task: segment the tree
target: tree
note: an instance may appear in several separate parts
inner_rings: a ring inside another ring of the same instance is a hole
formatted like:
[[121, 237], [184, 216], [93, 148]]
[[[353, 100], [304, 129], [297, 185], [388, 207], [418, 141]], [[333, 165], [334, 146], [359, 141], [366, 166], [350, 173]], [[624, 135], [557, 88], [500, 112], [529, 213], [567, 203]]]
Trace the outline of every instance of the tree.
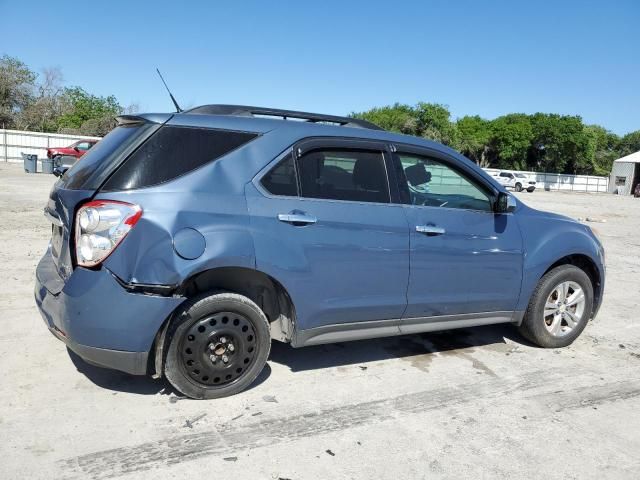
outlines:
[[529, 117], [524, 114], [510, 114], [498, 118], [491, 122], [491, 138], [490, 145], [495, 157], [491, 164], [495, 164], [498, 168], [505, 169], [526, 170], [528, 154], [533, 138], [533, 131]]
[[598, 125], [589, 125], [585, 127], [585, 133], [589, 139], [592, 161], [590, 171], [584, 173], [592, 173], [595, 175], [608, 175], [611, 170], [613, 161], [619, 157], [619, 150], [620, 138], [615, 134]]
[[57, 123], [59, 131], [71, 132], [75, 131], [82, 134], [91, 135], [105, 135], [115, 125], [113, 118], [122, 112], [122, 108], [119, 104], [114, 96], [103, 97], [90, 94], [80, 87], [72, 87], [70, 88], [65, 88], [62, 94], [63, 100], [66, 104], [65, 111], [57, 120]]
[[16, 58], [5, 55], [0, 58], [0, 126], [7, 128], [15, 127], [17, 117], [31, 102], [33, 98], [36, 76], [25, 64]]
[[16, 127], [23, 130], [36, 130], [46, 132], [57, 132], [57, 120], [64, 112], [65, 105], [61, 96], [63, 78], [60, 68], [46, 68], [42, 70], [41, 79], [36, 86], [37, 95], [32, 100], [20, 113], [17, 117], [16, 122]]
[[396, 103], [393, 105], [373, 108], [365, 112], [355, 113], [350, 114], [353, 117], [369, 121], [377, 125], [386, 130], [393, 131], [405, 134], [416, 135], [417, 133], [416, 129], [417, 123], [414, 108], [407, 105]]
[[492, 135], [491, 122], [478, 116], [466, 116], [461, 118], [456, 122], [457, 134], [457, 143], [455, 147], [466, 156], [482, 167], [490, 167], [490, 162], [489, 154], [490, 150], [490, 143]]
[[619, 144], [619, 155], [620, 157], [628, 155], [635, 152], [640, 151], [640, 130], [639, 130], [629, 133], [622, 137]]
[[417, 131], [420, 136], [442, 143], [449, 146], [454, 146], [456, 142], [457, 136], [456, 126], [450, 120], [451, 115], [447, 106], [439, 104], [419, 102], [415, 108], [415, 113], [417, 121]]

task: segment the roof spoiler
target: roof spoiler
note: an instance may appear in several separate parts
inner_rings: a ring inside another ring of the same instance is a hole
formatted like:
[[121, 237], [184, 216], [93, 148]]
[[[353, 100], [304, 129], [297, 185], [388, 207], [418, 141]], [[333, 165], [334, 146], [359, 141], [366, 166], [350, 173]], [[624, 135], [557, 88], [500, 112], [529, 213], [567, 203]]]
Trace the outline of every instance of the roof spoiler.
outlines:
[[125, 126], [129, 125], [142, 124], [147, 122], [147, 120], [141, 116], [131, 115], [121, 115], [116, 117], [116, 119], [118, 126]]
[[164, 124], [173, 117], [173, 113], [168, 114], [166, 113], [143, 113], [145, 114], [129, 115], [122, 115], [116, 116], [117, 126], [127, 126], [140, 125], [148, 123]]

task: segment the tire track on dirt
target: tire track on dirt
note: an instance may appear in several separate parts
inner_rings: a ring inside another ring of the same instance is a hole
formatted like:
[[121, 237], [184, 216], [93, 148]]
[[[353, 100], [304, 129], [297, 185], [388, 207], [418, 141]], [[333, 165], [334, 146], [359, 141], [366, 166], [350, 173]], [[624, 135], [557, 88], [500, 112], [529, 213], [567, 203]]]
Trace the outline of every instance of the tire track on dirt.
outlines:
[[403, 416], [441, 409], [472, 402], [500, 401], [508, 397], [518, 397], [533, 400], [544, 407], [559, 411], [569, 408], [590, 407], [596, 404], [627, 399], [640, 396], [640, 380], [600, 384], [592, 376], [587, 376], [578, 388], [564, 391], [550, 390], [562, 382], [562, 376], [553, 372], [537, 371], [516, 377], [486, 380], [468, 384], [449, 386], [402, 395], [395, 397], [300, 414], [280, 417], [243, 425], [230, 422], [222, 424], [215, 429], [193, 434], [179, 434], [165, 439], [77, 456], [58, 461], [67, 478], [81, 478], [104, 479], [183, 462], [210, 455], [228, 456], [239, 451], [277, 444], [349, 429], [368, 424], [388, 421]]

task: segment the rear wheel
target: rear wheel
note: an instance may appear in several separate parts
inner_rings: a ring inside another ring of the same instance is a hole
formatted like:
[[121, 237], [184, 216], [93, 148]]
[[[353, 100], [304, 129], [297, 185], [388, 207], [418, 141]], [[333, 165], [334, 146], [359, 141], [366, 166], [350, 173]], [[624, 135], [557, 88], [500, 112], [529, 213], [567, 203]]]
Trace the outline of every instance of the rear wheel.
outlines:
[[535, 187], [530, 187], [526, 189], [528, 190], [527, 191], [530, 193], [532, 193], [535, 189]]
[[264, 367], [270, 351], [270, 333], [268, 320], [262, 311], [253, 301], [241, 295], [232, 293], [215, 293], [202, 295], [187, 302], [175, 315], [167, 335], [169, 345], [164, 370], [165, 376], [176, 389], [188, 397], [199, 399], [207, 399], [218, 398], [235, 394], [244, 390], [255, 380]]
[[562, 265], [552, 270], [543, 276], [532, 296], [523, 321], [520, 331], [525, 337], [540, 346], [547, 348], [557, 348], [567, 346], [573, 342], [584, 329], [591, 315], [593, 306], [593, 287], [590, 279], [584, 271], [574, 265]]
[[522, 191], [522, 187], [521, 183], [516, 183], [515, 187], [515, 191], [517, 192], [521, 192]]

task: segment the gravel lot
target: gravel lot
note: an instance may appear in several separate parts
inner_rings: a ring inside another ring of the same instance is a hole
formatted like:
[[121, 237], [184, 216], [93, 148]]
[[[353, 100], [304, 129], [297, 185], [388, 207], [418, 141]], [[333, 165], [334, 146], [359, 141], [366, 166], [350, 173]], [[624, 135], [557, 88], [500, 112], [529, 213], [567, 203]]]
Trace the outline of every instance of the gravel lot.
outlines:
[[46, 329], [33, 301], [34, 268], [46, 247], [51, 230], [41, 213], [54, 177], [46, 175], [26, 175], [18, 165], [0, 164], [0, 277], [7, 287], [1, 299], [0, 360], [0, 435], [0, 478], [184, 478], [188, 475], [257, 479], [426, 478], [640, 478], [640, 325], [637, 312], [640, 295], [640, 200], [627, 197], [542, 192], [519, 194], [529, 205], [577, 217], [607, 220], [590, 224], [598, 230], [607, 250], [608, 275], [604, 303], [598, 317], [572, 347], [555, 351], [530, 347], [509, 325], [297, 349], [275, 343], [268, 366], [254, 387], [238, 396], [212, 401], [191, 401], [180, 398], [163, 382], [88, 366], [71, 354]]

